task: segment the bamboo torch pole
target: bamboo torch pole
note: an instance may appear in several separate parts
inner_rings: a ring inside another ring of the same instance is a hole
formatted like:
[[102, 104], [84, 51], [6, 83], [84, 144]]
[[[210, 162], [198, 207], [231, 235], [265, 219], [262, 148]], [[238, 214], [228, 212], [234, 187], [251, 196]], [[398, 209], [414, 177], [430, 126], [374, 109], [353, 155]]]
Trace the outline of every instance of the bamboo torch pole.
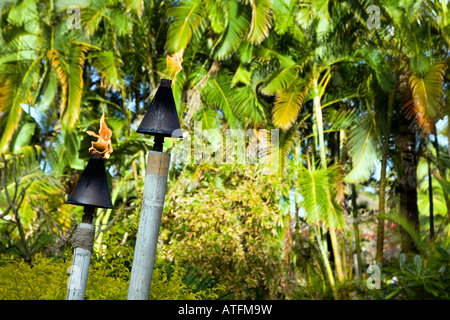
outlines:
[[144, 186], [142, 207], [135, 249], [127, 299], [130, 300], [147, 300], [149, 297], [152, 276], [155, 262], [157, 246], [165, 195], [167, 188], [167, 178], [170, 161], [170, 154], [152, 150], [148, 152], [146, 171]]
[[[108, 158], [113, 151], [111, 143], [111, 139], [112, 131], [107, 127], [103, 112], [100, 122], [100, 129], [98, 135], [91, 131], [86, 131], [90, 135], [98, 138], [97, 142], [92, 142], [92, 146], [89, 151], [93, 151], [87, 165], [70, 195], [66, 203], [84, 206], [84, 214], [81, 223], [78, 225], [74, 241], [74, 249], [73, 262], [70, 268], [70, 276], [68, 282], [68, 288], [66, 300], [83, 300], [85, 296], [91, 255], [92, 254], [95, 235], [95, 225], [92, 223], [96, 208], [102, 208], [113, 209], [109, 189], [103, 158]], [[100, 152], [94, 147], [101, 147], [105, 150]]]
[[149, 296], [153, 271], [156, 257], [156, 252], [163, 208], [164, 206], [164, 200], [167, 188], [167, 179], [170, 161], [170, 153], [163, 153], [163, 143], [165, 137], [178, 138], [183, 138], [175, 104], [170, 80], [162, 79], [159, 87], [137, 131], [138, 133], [154, 135], [154, 145], [153, 150], [148, 152], [141, 211], [140, 218], [127, 298], [129, 300], [148, 300]]
[[107, 178], [104, 165], [103, 160], [99, 154], [94, 153], [88, 163], [66, 203], [84, 206], [84, 212], [81, 223], [78, 224], [74, 240], [74, 247], [73, 262], [70, 271], [66, 300], [83, 300], [85, 296], [91, 255], [93, 251], [93, 247], [95, 235], [95, 227], [93, 223], [93, 217], [97, 208], [113, 208], [110, 196]]
[[90, 263], [91, 255], [93, 250], [93, 246], [95, 233], [95, 228], [92, 222], [95, 208], [90, 206], [85, 206], [82, 222], [78, 225], [74, 242], [74, 251], [73, 260], [71, 268], [71, 272], [68, 283], [68, 288], [66, 298], [66, 300], [84, 300], [86, 289]]

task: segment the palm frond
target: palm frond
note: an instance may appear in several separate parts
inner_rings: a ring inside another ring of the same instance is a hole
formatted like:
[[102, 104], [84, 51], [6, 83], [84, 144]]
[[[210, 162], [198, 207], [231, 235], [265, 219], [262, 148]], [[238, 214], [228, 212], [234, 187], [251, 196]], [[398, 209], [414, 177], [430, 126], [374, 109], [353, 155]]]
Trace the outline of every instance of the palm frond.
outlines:
[[118, 57], [111, 51], [101, 51], [99, 52], [95, 52], [90, 55], [93, 59], [93, 66], [99, 71], [103, 78], [107, 89], [113, 88], [113, 89], [117, 90], [123, 86], [123, 78], [122, 80], [123, 71], [121, 70], [122, 60]]
[[67, 66], [66, 73], [66, 77], [67, 83], [65, 84], [67, 97], [67, 104], [65, 105], [61, 104], [61, 121], [63, 126], [69, 129], [73, 129], [78, 118], [80, 112], [82, 95], [84, 83], [83, 80], [83, 69], [84, 59], [86, 51], [86, 47], [81, 45], [76, 45], [70, 47], [70, 52], [67, 58], [66, 65]]
[[228, 24], [228, 19], [229, 9], [228, 2], [224, 1], [206, 1], [205, 4], [207, 14], [209, 19], [211, 23], [211, 27], [216, 34], [221, 34], [225, 31]]
[[348, 152], [352, 160], [352, 169], [346, 176], [344, 180], [349, 183], [356, 183], [365, 181], [369, 178], [381, 157], [381, 150], [378, 136], [377, 135], [375, 121], [372, 114], [368, 113], [361, 118], [358, 122], [350, 131], [348, 139]]
[[141, 18], [144, 10], [144, 0], [130, 0], [126, 2], [126, 7], [127, 9], [135, 12], [139, 18]]
[[290, 85], [292, 85], [295, 81], [297, 79], [300, 68], [298, 65], [293, 65], [285, 68], [280, 71], [276, 71], [269, 79], [267, 83], [261, 88], [261, 93], [268, 95], [272, 95], [284, 90], [288, 89]]
[[428, 251], [428, 245], [424, 236], [420, 234], [420, 232], [403, 216], [398, 212], [393, 211], [389, 213], [383, 213], [378, 215], [378, 218], [386, 220], [393, 222], [401, 227], [407, 232], [417, 248], [421, 253], [426, 255]]
[[409, 59], [409, 64], [412, 71], [417, 73], [422, 74], [429, 69], [431, 62], [430, 56], [424, 53], [423, 49], [428, 47], [427, 42], [431, 41], [428, 37], [429, 32], [428, 27], [421, 25], [417, 23], [412, 24], [409, 20], [409, 16], [403, 14], [401, 15], [400, 26], [401, 36], [404, 43], [405, 44], [404, 49], [406, 54]]
[[107, 18], [104, 13], [105, 8], [104, 7], [106, 4], [102, 1], [96, 2], [98, 1], [91, 1], [89, 6], [86, 6], [83, 10], [83, 14], [81, 14], [81, 21], [85, 31], [87, 35], [94, 35], [98, 29], [103, 18]]
[[251, 13], [248, 7], [239, 3], [237, 0], [230, 0], [229, 5], [228, 24], [226, 30], [221, 39], [217, 44], [217, 50], [215, 54], [216, 58], [220, 60], [224, 59], [228, 57], [236, 51], [247, 33], [250, 26]]
[[199, 121], [201, 121], [202, 125], [202, 130], [215, 129], [217, 129], [220, 125], [219, 119], [218, 118], [218, 114], [215, 110], [203, 108], [197, 114], [194, 120]]
[[272, 20], [271, 15], [271, 8], [269, 0], [250, 0], [250, 4], [252, 9], [252, 18], [248, 38], [250, 42], [254, 44], [258, 44], [262, 42], [268, 35]]
[[172, 18], [167, 34], [166, 46], [169, 54], [172, 54], [186, 48], [194, 33], [204, 18], [204, 12], [202, 8], [200, 0], [194, 0], [190, 1], [184, 1], [177, 6], [170, 8], [167, 15]]
[[412, 92], [412, 100], [404, 105], [405, 110], [409, 118], [414, 118], [419, 128], [420, 129], [429, 134], [430, 132], [430, 121], [440, 118], [444, 103], [443, 99], [444, 95], [443, 87], [444, 81], [444, 75], [445, 65], [442, 63], [438, 63], [429, 68], [429, 69], [424, 76], [414, 74], [410, 76], [409, 80]]
[[279, 92], [277, 96], [272, 115], [272, 117], [274, 124], [282, 129], [289, 129], [296, 120], [303, 103], [303, 101], [307, 95], [309, 89], [309, 85], [304, 84], [299, 86], [291, 86], [288, 90]]
[[286, 68], [290, 66], [294, 65], [297, 63], [292, 58], [279, 52], [279, 51], [266, 47], [263, 45], [258, 45], [260, 46], [253, 47], [253, 52], [254, 58], [260, 61], [265, 61], [265, 62], [269, 61], [273, 59], [277, 59], [279, 61], [281, 69], [282, 68]]
[[25, 70], [23, 74], [18, 72], [17, 70], [11, 70], [13, 68], [18, 68], [18, 64], [12, 64], [8, 67], [10, 71], [4, 74], [0, 78], [0, 111], [4, 112], [2, 119], [5, 123], [1, 137], [0, 144], [0, 152], [3, 153], [8, 150], [8, 145], [18, 125], [22, 111], [21, 103], [32, 103], [30, 100], [32, 96], [30, 90], [33, 84], [37, 82], [38, 73], [41, 60], [40, 57], [28, 64], [26, 62], [23, 66]]
[[240, 118], [253, 123], [261, 123], [264, 119], [263, 107], [259, 101], [257, 96], [250, 86], [245, 86], [244, 87], [234, 88], [232, 101], [233, 99], [232, 109]]
[[339, 205], [334, 199], [336, 194], [336, 186], [335, 181], [341, 180], [341, 170], [339, 166], [334, 165], [327, 168], [321, 168], [308, 170], [304, 167], [301, 168], [297, 185], [303, 198], [302, 205], [307, 213], [305, 218], [308, 223], [316, 225], [322, 225], [328, 228], [334, 228], [338, 230], [345, 228], [346, 225], [345, 218]]
[[[132, 19], [130, 19], [129, 14], [127, 11], [123, 11], [115, 9], [113, 11], [112, 9], [110, 14], [111, 16], [110, 20], [109, 20], [114, 27], [118, 35], [122, 36], [132, 33], [133, 23]], [[136, 8], [137, 12], [135, 12], [139, 15], [142, 15], [142, 12], [139, 13], [140, 8]]]
[[217, 77], [209, 77], [206, 84], [203, 88], [203, 94], [205, 102], [210, 106], [221, 110], [226, 118], [231, 128], [236, 128], [237, 120], [233, 113], [232, 108], [232, 102], [231, 98], [230, 89], [232, 78], [228, 71], [222, 70], [218, 72]]
[[279, 151], [280, 149], [279, 158], [279, 162], [281, 169], [284, 168], [287, 163], [289, 155], [291, 154], [291, 151], [294, 147], [296, 142], [299, 141], [300, 135], [299, 126], [300, 125], [296, 124], [287, 130], [283, 130], [280, 135], [279, 140]]
[[[54, 177], [45, 173], [41, 170], [39, 161], [41, 150], [39, 146], [26, 146], [21, 148], [18, 154], [8, 159], [5, 178], [6, 182], [6, 188], [10, 195], [14, 194], [16, 187], [24, 193], [25, 199], [22, 203], [19, 213], [20, 217], [26, 228], [28, 228], [30, 223], [36, 214], [36, 209], [37, 202], [47, 200], [51, 197], [61, 192], [61, 183]], [[9, 205], [4, 192], [0, 192], [0, 205], [7, 206]]]
[[350, 110], [337, 111], [333, 110], [332, 114], [326, 116], [330, 123], [332, 123], [330, 127], [325, 131], [329, 132], [333, 131], [346, 130], [350, 128], [353, 123], [354, 125], [356, 118], [356, 113], [354, 109], [350, 109]]
[[296, 6], [296, 2], [292, 0], [279, 0], [277, 1], [273, 1], [272, 3], [274, 26], [274, 31], [280, 35], [282, 35], [291, 29], [295, 15], [293, 14]]

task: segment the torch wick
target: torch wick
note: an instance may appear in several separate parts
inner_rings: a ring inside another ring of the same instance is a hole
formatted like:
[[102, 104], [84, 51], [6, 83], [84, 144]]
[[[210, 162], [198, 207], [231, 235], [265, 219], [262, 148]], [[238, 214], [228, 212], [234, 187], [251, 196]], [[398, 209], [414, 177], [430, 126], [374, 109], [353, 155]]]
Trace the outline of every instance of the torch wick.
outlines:
[[96, 159], [101, 159], [103, 158], [103, 154], [99, 152], [95, 151], [94, 150], [91, 154], [91, 158]]

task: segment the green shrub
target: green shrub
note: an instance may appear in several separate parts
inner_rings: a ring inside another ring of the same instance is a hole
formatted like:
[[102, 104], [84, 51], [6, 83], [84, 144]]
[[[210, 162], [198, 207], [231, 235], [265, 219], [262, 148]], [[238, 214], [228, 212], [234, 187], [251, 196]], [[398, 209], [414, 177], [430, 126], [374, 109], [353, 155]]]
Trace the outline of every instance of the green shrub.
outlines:
[[425, 258], [419, 255], [408, 254], [410, 255], [401, 254], [399, 258], [398, 265], [384, 268], [388, 284], [382, 292], [382, 298], [387, 299], [450, 299], [450, 273], [449, 269], [450, 259], [450, 251], [438, 245], [436, 249], [431, 252], [429, 257]]
[[185, 170], [168, 192], [166, 199], [165, 213], [162, 218], [162, 231], [160, 236], [163, 241], [162, 250], [168, 260], [176, 259], [184, 264], [196, 266], [201, 274], [209, 275], [213, 280], [225, 285], [230, 299], [281, 299], [285, 297], [286, 288], [289, 284], [287, 250], [284, 243], [289, 224], [288, 216], [281, 213], [278, 204], [279, 195], [273, 192], [273, 185], [276, 181], [276, 177], [261, 175], [255, 168], [223, 165], [219, 172], [207, 165], [202, 165], [202, 174], [198, 181], [192, 178], [196, 171]]
[[0, 258], [0, 300], [56, 300], [65, 299], [68, 275], [66, 271], [70, 264], [61, 261], [55, 262], [49, 259], [44, 258], [40, 256], [36, 256], [32, 266], [31, 266], [23, 260], [16, 259], [2, 255]]
[[[72, 261], [72, 256], [68, 256], [65, 260], [61, 259], [55, 260], [36, 255], [31, 266], [22, 259], [5, 256], [0, 256], [0, 300], [65, 300], [67, 289], [68, 271]], [[106, 248], [101, 256], [92, 255], [87, 285], [85, 299], [90, 300], [117, 300], [126, 299], [128, 288], [131, 262], [133, 257], [131, 248], [119, 245], [118, 239], [108, 239]], [[217, 299], [222, 287], [206, 288], [199, 289], [195, 286], [184, 283], [185, 269], [181, 266], [170, 263], [170, 274], [166, 270], [167, 263], [163, 261], [158, 261], [153, 273], [151, 293], [149, 298], [153, 300], [176, 300], [181, 299], [186, 300]]]

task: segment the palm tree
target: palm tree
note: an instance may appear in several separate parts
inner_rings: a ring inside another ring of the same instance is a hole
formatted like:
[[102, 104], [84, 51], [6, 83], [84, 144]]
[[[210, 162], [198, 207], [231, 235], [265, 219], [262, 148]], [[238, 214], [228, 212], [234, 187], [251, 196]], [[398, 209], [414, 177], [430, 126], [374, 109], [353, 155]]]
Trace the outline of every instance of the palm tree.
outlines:
[[2, 9], [8, 14], [2, 15], [3, 19], [7, 19], [9, 28], [2, 30], [1, 37], [2, 48], [1, 53], [2, 57], [0, 65], [1, 70], [0, 93], [3, 127], [0, 143], [0, 149], [3, 154], [9, 150], [8, 144], [17, 128], [22, 111], [22, 104], [33, 106], [44, 103], [48, 107], [57, 105], [57, 114], [64, 132], [70, 133], [73, 129], [80, 113], [83, 84], [83, 69], [84, 59], [87, 49], [87, 45], [79, 35], [68, 29], [66, 22], [59, 13], [64, 10], [57, 9], [50, 3], [31, 2], [26, 4], [22, 3], [10, 3]]
[[[442, 69], [439, 62], [439, 46], [432, 44], [428, 31], [433, 23], [426, 13], [432, 7], [435, 13], [441, 11], [441, 7], [424, 1], [419, 7], [410, 2], [405, 2], [401, 6], [396, 2], [384, 2], [382, 15], [388, 24], [379, 30], [375, 29], [369, 32], [371, 37], [366, 40], [370, 45], [365, 48], [358, 53], [359, 58], [370, 66], [377, 80], [385, 94], [377, 95], [377, 99], [383, 96], [390, 96], [386, 99], [388, 126], [383, 131], [375, 130], [383, 134], [376, 139], [372, 140], [370, 132], [385, 122], [373, 122], [365, 138], [359, 141], [365, 141], [361, 148], [350, 148], [354, 160], [362, 160], [364, 155], [371, 159], [382, 158], [379, 197], [379, 210], [382, 214], [385, 209], [385, 188], [386, 166], [392, 133], [399, 138], [394, 140], [399, 150], [399, 157], [394, 157], [399, 176], [400, 186], [400, 209], [413, 225], [418, 226], [418, 213], [416, 201], [417, 187], [415, 175], [416, 170], [415, 141], [416, 132], [411, 130], [411, 119], [415, 120], [416, 126], [424, 132], [429, 131], [434, 125], [430, 125], [442, 109], [441, 101], [442, 93]], [[338, 3], [354, 14], [361, 23], [366, 27], [367, 16], [364, 5], [352, 2], [340, 1]], [[384, 222], [379, 219], [378, 232], [377, 260], [382, 261], [383, 236]], [[390, 120], [396, 115], [395, 121], [400, 121], [394, 127], [400, 129], [395, 132], [390, 132]], [[380, 156], [374, 157], [376, 149], [371, 141], [375, 141], [382, 145]], [[351, 173], [357, 173], [358, 166], [354, 166], [350, 175], [346, 177], [347, 181], [352, 181]], [[394, 71], [394, 77], [389, 80], [388, 73], [379, 70]], [[362, 138], [365, 127], [361, 126], [357, 130]], [[367, 161], [360, 161], [355, 164], [363, 164]], [[394, 104], [402, 107], [393, 108]], [[399, 30], [395, 34], [391, 30]], [[382, 59], [372, 59], [378, 56]], [[366, 54], [372, 52], [371, 57]], [[364, 176], [354, 174], [360, 178]], [[420, 18], [420, 24], [416, 21]]]

